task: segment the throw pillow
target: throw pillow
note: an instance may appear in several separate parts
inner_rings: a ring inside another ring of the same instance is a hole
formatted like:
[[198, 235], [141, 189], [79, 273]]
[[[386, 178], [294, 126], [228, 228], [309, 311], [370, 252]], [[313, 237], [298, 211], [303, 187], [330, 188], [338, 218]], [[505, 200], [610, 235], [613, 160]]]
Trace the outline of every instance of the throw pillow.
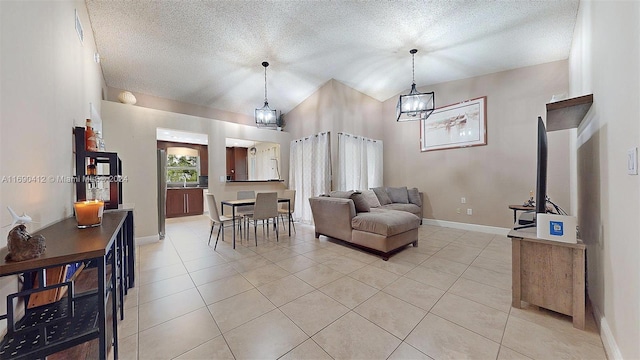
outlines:
[[380, 204], [383, 205], [391, 204], [392, 202], [384, 187], [379, 187], [375, 188], [372, 188], [378, 199]]
[[389, 196], [390, 200], [394, 203], [398, 203], [407, 204], [409, 203], [408, 196], [407, 188], [405, 187], [387, 187], [386, 190]]
[[417, 188], [407, 189], [409, 203], [414, 204], [421, 207], [422, 205], [421, 197], [420, 196], [419, 191]]
[[329, 195], [332, 197], [341, 198], [350, 199], [352, 194], [355, 192], [353, 191], [331, 191]]
[[362, 194], [365, 198], [370, 208], [380, 207], [381, 205], [376, 195], [373, 190], [364, 190], [360, 192], [362, 193]]
[[354, 192], [351, 196], [352, 201], [354, 202], [355, 208], [357, 213], [364, 212], [368, 212], [370, 211], [370, 207], [365, 197], [362, 193], [358, 192]]

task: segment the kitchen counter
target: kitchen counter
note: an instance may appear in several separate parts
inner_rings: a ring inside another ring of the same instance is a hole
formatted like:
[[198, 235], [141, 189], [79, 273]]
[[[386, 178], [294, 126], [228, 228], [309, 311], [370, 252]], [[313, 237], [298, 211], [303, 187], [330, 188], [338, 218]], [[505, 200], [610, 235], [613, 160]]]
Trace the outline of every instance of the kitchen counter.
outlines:
[[284, 180], [280, 179], [271, 179], [267, 180], [227, 180], [226, 183], [256, 183], [275, 182], [284, 182]]

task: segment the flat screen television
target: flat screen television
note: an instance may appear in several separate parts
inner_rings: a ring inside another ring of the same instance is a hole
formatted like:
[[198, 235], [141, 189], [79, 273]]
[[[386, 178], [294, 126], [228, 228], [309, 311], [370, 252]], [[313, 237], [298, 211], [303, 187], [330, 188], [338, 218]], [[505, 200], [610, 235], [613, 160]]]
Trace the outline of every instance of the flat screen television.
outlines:
[[541, 117], [538, 117], [537, 154], [537, 172], [536, 195], [536, 213], [546, 213], [547, 175], [547, 153], [548, 149], [546, 128]]
[[[536, 206], [535, 213], [546, 213], [547, 163], [548, 146], [546, 129], [543, 121], [541, 117], [538, 117], [537, 136], [537, 168], [536, 185], [535, 204]], [[535, 216], [532, 223], [515, 227], [516, 230], [536, 226]]]

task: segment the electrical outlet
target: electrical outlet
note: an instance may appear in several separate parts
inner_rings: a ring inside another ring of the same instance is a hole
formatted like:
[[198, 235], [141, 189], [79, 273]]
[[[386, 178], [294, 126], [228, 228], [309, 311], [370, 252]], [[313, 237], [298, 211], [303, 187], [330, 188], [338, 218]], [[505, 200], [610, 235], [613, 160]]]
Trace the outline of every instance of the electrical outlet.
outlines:
[[466, 203], [466, 198], [465, 197], [461, 197], [461, 203], [464, 204]]
[[461, 209], [460, 208], [456, 208], [456, 212], [457, 214], [461, 214]]
[[472, 215], [472, 210], [473, 209], [469, 208], [467, 210], [467, 215]]

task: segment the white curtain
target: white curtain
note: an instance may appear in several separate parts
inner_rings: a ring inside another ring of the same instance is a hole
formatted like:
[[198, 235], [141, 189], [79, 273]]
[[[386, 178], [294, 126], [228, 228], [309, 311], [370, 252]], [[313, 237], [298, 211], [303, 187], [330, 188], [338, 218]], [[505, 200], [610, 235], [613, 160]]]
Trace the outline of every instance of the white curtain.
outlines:
[[312, 215], [309, 203], [308, 198], [329, 192], [331, 188], [331, 166], [329, 133], [320, 133], [316, 135], [292, 141], [290, 148], [289, 189], [296, 189], [295, 210], [293, 216], [296, 221], [308, 223], [312, 223]]
[[338, 133], [338, 182], [336, 190], [365, 190], [370, 188], [382, 186], [383, 182], [383, 145], [382, 141], [343, 133]]

